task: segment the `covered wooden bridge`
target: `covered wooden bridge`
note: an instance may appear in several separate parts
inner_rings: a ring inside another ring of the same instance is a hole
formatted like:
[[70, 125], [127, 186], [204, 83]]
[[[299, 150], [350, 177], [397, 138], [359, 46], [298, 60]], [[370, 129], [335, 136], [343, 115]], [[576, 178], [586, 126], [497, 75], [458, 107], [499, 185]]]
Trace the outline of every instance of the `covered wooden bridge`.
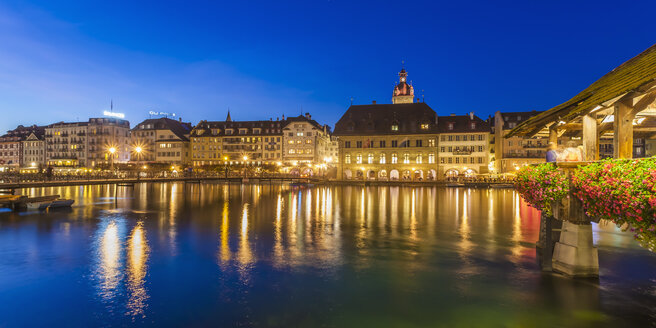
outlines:
[[[543, 135], [556, 144], [559, 136], [565, 133], [581, 139], [584, 152], [585, 161], [597, 161], [600, 157], [600, 140], [611, 140], [613, 158], [634, 158], [634, 138], [654, 139], [656, 132], [656, 44], [606, 74], [568, 101], [539, 114], [520, 124], [504, 137]], [[543, 267], [565, 273], [574, 276], [598, 276], [598, 263], [597, 250], [593, 246], [592, 231], [590, 221], [595, 219], [586, 217], [578, 200], [571, 194], [568, 200], [554, 208], [554, 218], [543, 218], [539, 244], [543, 245]], [[566, 171], [573, 169], [586, 162], [568, 162], [559, 165]], [[552, 255], [551, 238], [557, 240]], [[554, 226], [559, 226], [562, 221], [562, 229], [550, 229]]]

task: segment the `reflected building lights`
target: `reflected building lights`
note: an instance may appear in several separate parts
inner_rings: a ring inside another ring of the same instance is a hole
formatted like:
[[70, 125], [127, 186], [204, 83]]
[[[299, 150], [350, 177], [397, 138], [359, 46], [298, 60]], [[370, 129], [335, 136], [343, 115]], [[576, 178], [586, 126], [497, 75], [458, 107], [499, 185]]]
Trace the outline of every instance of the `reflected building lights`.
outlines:
[[129, 315], [136, 316], [144, 316], [144, 311], [148, 297], [147, 291], [144, 285], [147, 272], [147, 264], [149, 253], [149, 247], [141, 221], [135, 226], [128, 242], [128, 247], [127, 251], [128, 257], [128, 289], [130, 294], [127, 306]]
[[99, 252], [100, 262], [99, 273], [101, 280], [99, 287], [100, 296], [106, 301], [110, 301], [116, 294], [116, 290], [121, 280], [122, 275], [120, 259], [121, 245], [118, 228], [116, 221], [110, 221], [107, 225], [102, 233], [99, 246]]

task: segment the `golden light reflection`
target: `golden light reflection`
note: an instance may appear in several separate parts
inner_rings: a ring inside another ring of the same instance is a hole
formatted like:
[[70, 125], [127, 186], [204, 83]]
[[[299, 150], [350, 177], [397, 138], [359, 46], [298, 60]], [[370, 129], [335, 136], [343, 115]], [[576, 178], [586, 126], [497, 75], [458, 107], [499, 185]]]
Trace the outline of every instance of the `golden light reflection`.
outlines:
[[275, 263], [280, 263], [284, 255], [284, 251], [282, 241], [282, 222], [281, 224], [282, 216], [282, 208], [283, 204], [282, 195], [279, 193], [277, 198], [276, 207], [275, 232], [274, 230], [274, 255]]
[[100, 286], [100, 294], [103, 299], [108, 300], [112, 299], [115, 295], [122, 276], [120, 258], [121, 245], [118, 232], [118, 227], [116, 221], [111, 221], [106, 227], [102, 235], [100, 242], [100, 275], [102, 279]]
[[249, 206], [248, 202], [243, 204], [242, 212], [241, 229], [239, 249], [238, 256], [238, 260], [242, 267], [242, 268], [252, 263], [254, 260], [253, 254], [251, 250], [248, 236], [249, 226], [248, 218], [249, 212]]
[[231, 254], [229, 244], [229, 201], [225, 197], [223, 206], [221, 227], [220, 236], [220, 243], [219, 260], [220, 264], [224, 265], [230, 260]]
[[128, 259], [128, 283], [129, 299], [127, 305], [129, 315], [136, 316], [144, 316], [144, 310], [146, 306], [146, 302], [149, 297], [146, 289], [144, 285], [145, 279], [147, 272], [147, 264], [149, 253], [149, 248], [143, 225], [140, 221], [134, 228], [128, 242], [128, 247], [127, 251]]

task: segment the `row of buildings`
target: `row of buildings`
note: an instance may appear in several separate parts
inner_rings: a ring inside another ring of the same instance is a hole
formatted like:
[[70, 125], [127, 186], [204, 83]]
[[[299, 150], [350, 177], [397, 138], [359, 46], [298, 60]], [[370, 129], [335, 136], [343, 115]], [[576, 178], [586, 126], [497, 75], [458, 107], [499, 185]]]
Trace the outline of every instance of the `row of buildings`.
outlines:
[[[46, 166], [64, 168], [101, 167], [116, 163], [161, 164], [168, 166], [188, 166], [199, 170], [224, 165], [248, 165], [273, 166], [285, 172], [301, 174], [329, 174], [339, 179], [428, 180], [450, 177], [513, 172], [522, 166], [544, 161], [548, 141], [541, 137], [504, 137], [507, 131], [540, 112], [498, 112], [492, 117], [481, 119], [472, 112], [465, 115], [439, 115], [427, 104], [416, 99], [413, 86], [407, 82], [407, 73], [403, 68], [399, 73], [399, 81], [393, 89], [392, 104], [351, 105], [335, 125], [334, 131], [312, 119], [309, 113], [295, 117], [254, 121], [233, 121], [229, 113], [224, 121], [201, 121], [194, 126], [190, 123], [164, 117], [148, 119], [131, 128], [128, 121], [114, 117], [91, 118], [87, 122], [57, 123], [46, 126], [19, 127], [0, 137], [0, 170], [11, 168], [42, 168]], [[651, 156], [656, 151], [653, 139], [634, 140], [634, 157]], [[560, 135], [558, 142], [563, 145], [571, 141], [581, 142], [575, 135]], [[600, 150], [601, 157], [613, 151], [602, 140]]]

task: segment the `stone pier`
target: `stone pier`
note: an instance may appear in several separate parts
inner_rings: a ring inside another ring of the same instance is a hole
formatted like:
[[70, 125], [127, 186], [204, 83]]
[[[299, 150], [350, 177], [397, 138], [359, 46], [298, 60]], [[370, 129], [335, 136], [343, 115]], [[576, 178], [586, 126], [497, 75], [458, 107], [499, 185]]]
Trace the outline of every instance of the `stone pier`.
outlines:
[[593, 245], [592, 227], [590, 223], [577, 223], [565, 221], [563, 224], [559, 242], [557, 242], [554, 249], [552, 266], [553, 270], [574, 277], [598, 277], [599, 273], [598, 253], [596, 248]]

